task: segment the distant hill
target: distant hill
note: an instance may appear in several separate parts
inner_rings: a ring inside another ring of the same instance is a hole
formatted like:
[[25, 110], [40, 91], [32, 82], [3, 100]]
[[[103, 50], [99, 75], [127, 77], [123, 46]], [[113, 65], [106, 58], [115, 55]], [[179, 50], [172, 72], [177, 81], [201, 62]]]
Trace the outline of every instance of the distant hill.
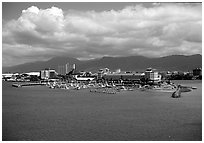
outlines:
[[10, 67], [3, 67], [2, 71], [5, 72], [22, 72], [37, 71], [44, 70], [42, 69], [48, 68], [57, 70], [59, 65], [65, 65], [68, 61], [71, 64], [76, 63], [74, 64], [79, 64], [80, 62], [80, 61], [74, 58], [66, 57], [56, 57], [54, 58], [53, 58], [47, 61], [40, 61], [29, 63], [22, 64]]
[[97, 71], [101, 68], [105, 68], [106, 67], [112, 70], [120, 69], [124, 71], [144, 71], [146, 68], [151, 67], [160, 71], [190, 71], [195, 68], [200, 67], [202, 67], [202, 56], [198, 54], [196, 55], [187, 56], [181, 55], [175, 55], [158, 58], [149, 58], [141, 56], [118, 57], [103, 57], [103, 58], [84, 61], [81, 61], [74, 58], [66, 57], [56, 57], [51, 59], [47, 61], [41, 61], [30, 63], [23, 64], [11, 67], [3, 67], [3, 73], [6, 72], [19, 72], [38, 71], [47, 68], [49, 68], [57, 70], [59, 65], [64, 65], [68, 62], [71, 64], [76, 64], [76, 66], [77, 70], [92, 71], [96, 72]]

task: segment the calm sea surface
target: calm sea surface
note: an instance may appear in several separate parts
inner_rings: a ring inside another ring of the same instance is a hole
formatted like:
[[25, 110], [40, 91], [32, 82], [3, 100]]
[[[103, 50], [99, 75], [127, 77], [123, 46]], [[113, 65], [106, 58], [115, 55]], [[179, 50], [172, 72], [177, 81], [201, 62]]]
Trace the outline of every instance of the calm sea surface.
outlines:
[[182, 97], [177, 99], [171, 98], [172, 93], [168, 93], [145, 91], [125, 91], [115, 94], [92, 93], [87, 90], [70, 90], [50, 89], [44, 86], [16, 88], [12, 87], [12, 83], [6, 82], [2, 82], [2, 141], [21, 141], [25, 140], [40, 141], [125, 141], [170, 141], [174, 140], [183, 141], [190, 141], [194, 140], [198, 141], [202, 141], [202, 81], [171, 81], [179, 84], [197, 87], [197, 89], [187, 93], [182, 93]]

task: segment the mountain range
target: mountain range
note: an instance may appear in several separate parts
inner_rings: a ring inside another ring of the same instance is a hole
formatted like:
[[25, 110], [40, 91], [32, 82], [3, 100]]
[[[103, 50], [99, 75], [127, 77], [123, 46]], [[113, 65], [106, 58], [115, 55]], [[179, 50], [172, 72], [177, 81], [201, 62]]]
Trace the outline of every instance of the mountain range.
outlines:
[[90, 71], [95, 72], [102, 68], [108, 68], [111, 70], [121, 69], [123, 71], [136, 71], [140, 72], [145, 70], [146, 68], [151, 67], [158, 70], [159, 71], [191, 71], [195, 68], [200, 67], [202, 67], [202, 57], [199, 53], [195, 55], [188, 56], [180, 55], [175, 55], [157, 58], [150, 58], [142, 56], [117, 57], [104, 57], [96, 59], [86, 60], [86, 61], [73, 58], [69, 57], [55, 57], [47, 61], [39, 61], [31, 63], [27, 63], [14, 66], [10, 67], [2, 67], [2, 71], [3, 73], [8, 72], [23, 72], [38, 71], [42, 70], [46, 68], [55, 69], [57, 72], [59, 66], [65, 65], [67, 63], [72, 64], [76, 64], [76, 69], [80, 71]]

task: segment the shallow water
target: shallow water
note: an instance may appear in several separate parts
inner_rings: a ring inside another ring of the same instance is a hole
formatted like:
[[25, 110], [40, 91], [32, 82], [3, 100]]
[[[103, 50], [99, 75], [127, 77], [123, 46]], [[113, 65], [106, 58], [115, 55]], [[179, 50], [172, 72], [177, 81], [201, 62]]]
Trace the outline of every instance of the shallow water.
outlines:
[[92, 93], [87, 90], [69, 90], [51, 89], [42, 86], [17, 88], [11, 87], [11, 83], [7, 83], [3, 82], [2, 93], [2, 140], [32, 140], [37, 141], [41, 140], [46, 141], [52, 141], [56, 140], [61, 141], [117, 141], [157, 141], [161, 140], [165, 141], [178, 140], [188, 141], [193, 140], [202, 140], [202, 87], [200, 81], [183, 81], [187, 84], [198, 87], [198, 89], [188, 93], [182, 93], [182, 97], [177, 99], [171, 98], [171, 93], [133, 91], [125, 91], [115, 94]]

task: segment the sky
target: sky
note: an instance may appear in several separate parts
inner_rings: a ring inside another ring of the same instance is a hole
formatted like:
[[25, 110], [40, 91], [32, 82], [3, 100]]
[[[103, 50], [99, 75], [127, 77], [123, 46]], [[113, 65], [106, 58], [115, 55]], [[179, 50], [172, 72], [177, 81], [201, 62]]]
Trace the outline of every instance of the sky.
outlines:
[[155, 3], [111, 2], [92, 3], [88, 2], [84, 3], [80, 2], [75, 3], [67, 2], [52, 3], [48, 2], [33, 3], [29, 2], [2, 2], [2, 66], [13, 66], [29, 62], [44, 61], [57, 56], [64, 56], [77, 58], [81, 60], [85, 60], [109, 56], [113, 57], [122, 56], [132, 56], [161, 57], [171, 55], [185, 55], [202, 54], [202, 3]]

